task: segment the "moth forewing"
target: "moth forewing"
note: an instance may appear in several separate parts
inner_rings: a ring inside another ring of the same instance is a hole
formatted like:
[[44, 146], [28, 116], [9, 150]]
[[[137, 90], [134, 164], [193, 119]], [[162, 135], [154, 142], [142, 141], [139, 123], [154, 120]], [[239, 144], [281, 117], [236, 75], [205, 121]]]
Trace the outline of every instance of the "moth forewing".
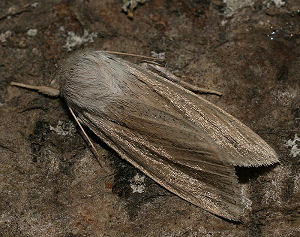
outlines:
[[185, 89], [180, 86], [165, 79], [159, 76], [153, 77], [144, 77], [150, 87], [165, 98], [183, 114], [185, 115], [186, 120], [194, 123], [196, 128], [201, 128], [217, 145], [225, 156], [223, 156], [225, 161], [231, 164], [241, 166], [250, 166], [269, 165], [278, 162], [278, 158], [275, 151], [260, 137], [249, 128], [234, 117], [227, 113], [225, 111], [199, 96]]
[[[151, 139], [145, 139], [144, 136], [138, 133], [133, 129], [119, 124], [114, 121], [108, 121], [91, 114], [86, 114], [83, 118], [83, 122], [89, 125], [92, 131], [117, 152], [122, 157], [166, 188], [184, 199], [217, 215], [234, 220], [238, 220], [242, 212], [240, 196], [238, 192], [237, 179], [232, 166], [226, 165], [221, 162], [208, 161], [204, 159], [199, 161], [195, 164], [191, 162], [195, 169], [179, 164], [183, 161], [178, 160], [178, 163], [172, 161], [173, 157], [169, 157], [172, 151], [177, 152], [176, 148], [172, 147], [168, 147], [155, 142]], [[189, 151], [188, 154], [194, 154], [199, 156], [198, 152]]]
[[57, 77], [60, 83], [60, 94], [77, 115], [79, 120], [90, 129], [122, 157], [170, 191], [190, 202], [214, 214], [229, 219], [238, 220], [243, 212], [237, 178], [233, 165], [248, 166], [268, 165], [279, 161], [273, 149], [261, 138], [238, 120], [210, 102], [159, 75], [137, 65], [100, 51], [86, 51], [77, 53], [67, 59], [58, 72]]

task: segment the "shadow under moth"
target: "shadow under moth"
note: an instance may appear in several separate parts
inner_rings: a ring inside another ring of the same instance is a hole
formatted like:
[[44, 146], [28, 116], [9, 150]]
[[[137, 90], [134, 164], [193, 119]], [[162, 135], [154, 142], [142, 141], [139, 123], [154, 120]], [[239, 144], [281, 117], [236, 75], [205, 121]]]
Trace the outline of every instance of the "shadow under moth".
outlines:
[[71, 110], [75, 113], [79, 123], [86, 126], [123, 158], [164, 187], [180, 197], [218, 216], [232, 220], [240, 220], [244, 210], [241, 199], [240, 189], [234, 166], [253, 167], [263, 165], [268, 165], [278, 162], [278, 158], [274, 150], [260, 137], [237, 119], [203, 98], [180, 85], [176, 81], [142, 66], [134, 64], [102, 51], [93, 51], [89, 50], [76, 53], [65, 60], [55, 78], [59, 83], [59, 89], [36, 86], [29, 86], [13, 82], [12, 85], [23, 86], [46, 94], [63, 98]]

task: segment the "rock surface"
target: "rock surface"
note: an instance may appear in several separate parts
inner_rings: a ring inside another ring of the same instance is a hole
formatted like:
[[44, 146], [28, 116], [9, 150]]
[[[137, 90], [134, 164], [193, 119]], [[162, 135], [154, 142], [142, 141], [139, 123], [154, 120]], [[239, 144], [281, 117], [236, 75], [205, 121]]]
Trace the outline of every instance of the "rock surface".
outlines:
[[[122, 2], [117, 0], [61, 1], [57, 0], [45, 1], [6, 0], [0, 2], [0, 162], [0, 236], [43, 236], [75, 237], [84, 236], [152, 236], [296, 236], [300, 236], [300, 140], [300, 73], [300, 4], [298, 0], [280, 1], [233, 1], [209, 0], [205, 1], [187, 0], [172, 1], [168, 0], [152, 0], [138, 5], [131, 20], [121, 10]], [[248, 214], [244, 223], [231, 223], [190, 204], [170, 193], [132, 167], [89, 132], [112, 175], [108, 176], [99, 166], [76, 126], [68, 110], [62, 101], [10, 86], [11, 80], [36, 85], [50, 85], [60, 60], [67, 56], [69, 52], [88, 47], [98, 49], [119, 51], [147, 55], [164, 53], [168, 68], [187, 82], [223, 92], [223, 97], [209, 96], [205, 97], [235, 116], [254, 130], [276, 150], [280, 158], [280, 164], [271, 167], [237, 168]]]

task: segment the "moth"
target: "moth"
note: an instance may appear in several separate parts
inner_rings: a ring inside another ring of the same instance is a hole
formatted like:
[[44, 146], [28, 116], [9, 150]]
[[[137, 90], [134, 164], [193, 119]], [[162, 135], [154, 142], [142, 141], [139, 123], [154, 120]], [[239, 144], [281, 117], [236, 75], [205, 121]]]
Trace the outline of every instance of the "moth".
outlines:
[[[59, 90], [52, 88], [46, 93], [60, 96], [74, 112], [80, 123], [86, 126], [124, 159], [150, 177], [168, 190], [191, 203], [221, 217], [232, 220], [239, 220], [243, 214], [243, 207], [241, 199], [240, 189], [234, 166], [242, 166], [249, 167], [272, 164], [278, 162], [278, 158], [274, 150], [260, 137], [237, 119], [220, 108], [180, 85], [176, 81], [169, 78], [165, 74], [154, 72], [146, 68], [101, 51], [80, 51], [66, 59], [58, 71], [56, 78], [59, 82]], [[44, 87], [37, 87], [30, 87], [44, 93]]]

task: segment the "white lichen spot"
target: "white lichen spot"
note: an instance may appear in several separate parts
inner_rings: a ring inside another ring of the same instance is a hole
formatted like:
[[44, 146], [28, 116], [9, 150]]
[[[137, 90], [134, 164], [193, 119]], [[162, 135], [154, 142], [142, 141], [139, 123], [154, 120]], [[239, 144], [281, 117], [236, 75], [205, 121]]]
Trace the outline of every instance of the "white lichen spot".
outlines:
[[231, 16], [237, 11], [242, 8], [249, 6], [251, 6], [255, 3], [254, 2], [253, 0], [242, 0], [244, 1], [238, 0], [223, 0], [223, 4], [224, 3], [226, 4], [225, 11], [224, 13], [226, 17], [230, 17]]
[[[300, 155], [300, 139], [297, 135], [296, 133], [293, 140], [289, 139], [284, 145], [286, 146], [284, 147], [289, 147], [291, 148], [290, 153], [291, 156], [295, 157], [299, 155]], [[299, 144], [299, 149], [298, 147]]]
[[133, 178], [134, 179], [130, 180], [130, 186], [132, 190], [133, 193], [143, 193], [145, 190], [145, 176], [143, 175], [141, 175], [137, 173]]
[[18, 7], [16, 6], [10, 6], [12, 7], [8, 8], [7, 13], [12, 15], [16, 13], [17, 13], [18, 9]]
[[0, 42], [2, 43], [6, 42], [9, 37], [11, 37], [12, 33], [12, 32], [8, 30], [8, 31], [5, 32], [0, 34]]
[[222, 20], [221, 22], [221, 26], [225, 26], [227, 24], [227, 20]]
[[27, 31], [27, 35], [32, 37], [37, 35], [38, 30], [36, 29], [30, 29]]
[[279, 0], [272, 0], [277, 8], [279, 8], [285, 5], [285, 1]]
[[299, 188], [300, 188], [300, 174], [299, 174], [295, 176], [294, 179], [294, 193], [297, 193]]
[[133, 17], [133, 10], [137, 7], [140, 2], [142, 4], [146, 2], [146, 0], [123, 0], [123, 3], [122, 10], [129, 15], [127, 16], [131, 18]]
[[246, 186], [245, 184], [241, 186], [241, 191], [242, 203], [245, 208], [250, 210], [252, 205], [252, 201], [248, 198], [248, 191], [247, 184]]
[[60, 164], [59, 158], [55, 156], [55, 155], [52, 151], [48, 150], [45, 150], [46, 154], [45, 155], [50, 158], [49, 159], [50, 163], [48, 165], [48, 169], [49, 175], [54, 174], [59, 170], [59, 162]]
[[88, 31], [89, 30], [84, 30], [84, 32], [83, 36], [79, 36], [77, 35], [73, 32], [68, 32], [68, 37], [67, 35], [66, 43], [63, 47], [67, 49], [67, 51], [71, 51], [74, 47], [79, 46], [85, 43], [90, 42], [94, 42], [94, 38], [97, 37], [97, 33], [94, 32], [89, 34]]
[[283, 190], [286, 184], [286, 178], [290, 176], [291, 174], [290, 170], [288, 167], [284, 166], [278, 166], [273, 169], [273, 173], [268, 174], [272, 181], [270, 182], [266, 182], [264, 185], [264, 189], [263, 194], [264, 192], [264, 198], [261, 200], [268, 205], [274, 205], [279, 207], [283, 205], [285, 203], [282, 199]]
[[272, 92], [274, 99], [272, 102], [275, 104], [279, 102], [281, 105], [285, 106], [289, 106], [292, 102], [292, 101], [297, 95], [298, 90], [292, 89], [289, 91], [280, 91], [280, 90]]
[[64, 26], [60, 26], [59, 29], [60, 31], [64, 32], [65, 31], [65, 27]]
[[266, 189], [264, 195], [266, 204], [267, 203], [272, 203], [270, 202], [275, 201], [280, 207], [281, 205], [281, 201], [280, 197], [281, 189], [280, 185], [278, 183], [279, 180], [272, 180], [271, 182]]
[[35, 2], [31, 4], [32, 9], [33, 8], [35, 8], [40, 4], [38, 2]]
[[68, 135], [73, 135], [76, 131], [76, 129], [72, 122], [68, 121], [67, 122], [61, 121], [59, 121], [56, 127], [54, 127], [50, 125], [50, 130], [55, 132], [59, 135], [65, 136]]
[[151, 56], [155, 58], [157, 58], [163, 60], [165, 59], [165, 52], [162, 52], [158, 53], [154, 51], [151, 51]]

